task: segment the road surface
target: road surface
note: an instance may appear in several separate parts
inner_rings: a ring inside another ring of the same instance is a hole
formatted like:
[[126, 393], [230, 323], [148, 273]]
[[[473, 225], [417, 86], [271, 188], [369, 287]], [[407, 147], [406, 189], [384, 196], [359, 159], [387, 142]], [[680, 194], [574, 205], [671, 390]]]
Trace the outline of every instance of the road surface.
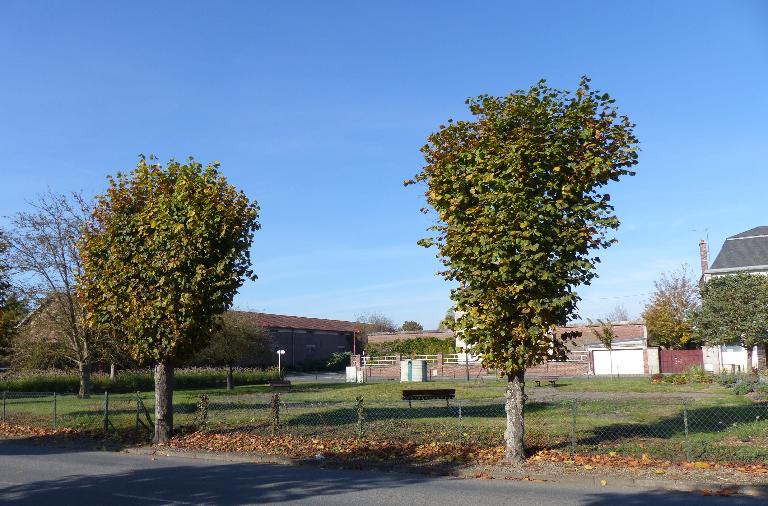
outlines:
[[389, 505], [432, 505], [443, 506], [588, 504], [632, 506], [637, 504], [674, 505], [764, 504], [764, 498], [706, 497], [696, 494], [644, 491], [637, 489], [596, 489], [550, 483], [533, 483], [498, 480], [454, 479], [391, 473], [316, 469], [318, 468], [245, 463], [231, 463], [175, 457], [154, 457], [122, 453], [91, 451], [57, 447], [42, 447], [23, 442], [0, 440], [0, 504], [81, 505], [100, 504], [141, 506], [145, 505], [234, 504]]

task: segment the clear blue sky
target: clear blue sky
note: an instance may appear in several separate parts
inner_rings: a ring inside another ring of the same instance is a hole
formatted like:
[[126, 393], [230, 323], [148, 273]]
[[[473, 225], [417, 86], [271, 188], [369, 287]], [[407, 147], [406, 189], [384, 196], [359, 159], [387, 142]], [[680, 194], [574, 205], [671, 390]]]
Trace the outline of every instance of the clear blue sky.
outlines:
[[442, 121], [466, 115], [464, 99], [481, 93], [504, 94], [546, 78], [555, 86], [573, 88], [582, 74], [591, 75], [595, 87], [611, 93], [636, 124], [643, 151], [636, 175], [611, 189], [622, 224], [618, 244], [604, 254], [597, 281], [582, 290], [581, 317], [601, 317], [618, 303], [638, 315], [658, 275], [687, 262], [698, 270], [698, 241], [708, 232], [715, 255], [725, 237], [758, 225], [768, 225], [766, 209], [768, 125], [768, 3], [759, 1], [685, 2], [426, 2], [50, 2], [5, 0], [0, 5], [0, 216], [24, 209], [26, 201], [44, 190], [98, 192], [105, 187], [105, 175], [134, 166], [138, 152], [221, 161], [226, 176], [262, 205], [262, 227], [252, 251], [259, 280], [243, 287], [235, 302], [240, 308], [348, 320], [363, 312], [382, 312], [398, 322], [411, 318], [433, 328], [449, 306], [449, 287], [433, 274], [440, 267], [433, 253], [415, 245], [429, 223], [418, 211], [424, 202], [419, 190], [401, 184], [421, 168], [420, 146]]

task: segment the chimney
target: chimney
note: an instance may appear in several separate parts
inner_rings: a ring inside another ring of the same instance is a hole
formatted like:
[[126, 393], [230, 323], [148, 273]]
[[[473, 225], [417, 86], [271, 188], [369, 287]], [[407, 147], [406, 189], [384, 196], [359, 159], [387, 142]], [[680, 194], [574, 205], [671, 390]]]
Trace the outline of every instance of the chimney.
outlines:
[[702, 275], [702, 277], [709, 268], [708, 259], [708, 246], [706, 240], [701, 240], [699, 244], [700, 252], [700, 260]]

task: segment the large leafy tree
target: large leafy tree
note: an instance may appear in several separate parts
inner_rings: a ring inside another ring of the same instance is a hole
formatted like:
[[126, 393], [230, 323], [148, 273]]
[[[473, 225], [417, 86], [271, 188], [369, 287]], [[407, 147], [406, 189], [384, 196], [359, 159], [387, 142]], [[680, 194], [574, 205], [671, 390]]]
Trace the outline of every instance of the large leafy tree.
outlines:
[[603, 186], [626, 175], [632, 175], [631, 167], [637, 163], [637, 142], [630, 119], [619, 115], [609, 95], [592, 90], [585, 76], [574, 93], [551, 88], [543, 80], [526, 91], [518, 91], [504, 97], [482, 95], [467, 101], [473, 120], [450, 121], [430, 136], [422, 150], [427, 163], [418, 175], [405, 184], [426, 183], [426, 201], [438, 213], [432, 236], [419, 242], [425, 247], [436, 246], [445, 268], [441, 276], [459, 285], [451, 291], [458, 318], [456, 326], [487, 366], [503, 371], [508, 380], [506, 392], [507, 429], [505, 433], [507, 461], [521, 462], [524, 457], [524, 370], [565, 352], [565, 339], [556, 337], [552, 328], [576, 317], [577, 285], [588, 284], [595, 275], [596, 251], [609, 246], [614, 242], [606, 233], [620, 225]]
[[174, 365], [206, 346], [217, 327], [218, 317], [232, 305], [233, 297], [246, 278], [255, 278], [251, 269], [250, 250], [254, 233], [258, 228], [258, 205], [226, 181], [217, 162], [205, 166], [190, 157], [185, 163], [172, 160], [164, 167], [157, 159], [141, 157], [137, 166], [132, 172], [113, 177], [105, 194], [100, 196], [81, 243], [84, 272], [81, 295], [89, 319], [93, 324], [112, 328], [121, 336], [123, 346], [136, 361], [155, 363], [155, 442], [165, 442], [173, 432], [172, 387]]
[[[695, 319], [695, 331], [699, 339], [711, 345], [736, 344], [746, 348], [748, 367], [752, 368], [752, 350], [756, 345], [762, 352], [763, 357], [768, 343], [768, 277], [741, 273], [734, 275], [716, 277], [709, 280], [701, 287], [701, 307]], [[765, 368], [764, 362], [760, 367]]]
[[659, 346], [670, 349], [682, 349], [696, 347], [700, 342], [693, 330], [693, 318], [699, 307], [699, 290], [697, 285], [693, 280], [688, 268], [684, 266], [678, 270], [667, 274], [663, 274], [659, 280], [655, 282], [655, 290], [642, 315], [646, 323], [649, 336], [653, 343]]

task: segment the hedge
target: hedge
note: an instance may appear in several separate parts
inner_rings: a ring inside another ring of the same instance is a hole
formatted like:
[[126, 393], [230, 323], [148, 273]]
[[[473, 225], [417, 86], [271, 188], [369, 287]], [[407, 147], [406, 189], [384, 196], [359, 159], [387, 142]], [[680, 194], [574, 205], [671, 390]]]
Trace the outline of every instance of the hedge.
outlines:
[[[24, 374], [0, 381], [0, 391], [77, 393], [79, 389], [79, 375], [72, 373], [50, 372], [39, 372]], [[111, 393], [124, 393], [154, 390], [154, 379], [152, 370], [121, 371], [112, 380], [108, 375], [91, 374], [91, 393], [101, 393], [107, 391]], [[226, 369], [204, 368], [206, 369], [180, 369], [174, 373], [174, 388], [180, 390], [219, 388], [226, 388]], [[276, 368], [263, 370], [257, 369], [234, 369], [234, 385], [263, 384], [271, 380], [280, 379]]]
[[439, 353], [450, 354], [456, 353], [454, 338], [441, 338], [430, 336], [426, 337], [409, 338], [402, 340], [395, 340], [387, 342], [373, 343], [367, 343], [366, 350], [369, 356], [374, 356], [391, 355], [399, 353], [406, 356], [417, 355], [430, 355]]

